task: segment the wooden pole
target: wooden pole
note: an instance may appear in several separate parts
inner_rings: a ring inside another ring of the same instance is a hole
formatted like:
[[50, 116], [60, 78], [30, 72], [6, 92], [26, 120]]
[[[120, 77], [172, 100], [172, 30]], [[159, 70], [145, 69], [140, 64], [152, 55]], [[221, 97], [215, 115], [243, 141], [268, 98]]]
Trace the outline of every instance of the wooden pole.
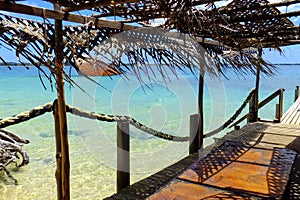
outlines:
[[[66, 111], [66, 107], [64, 91], [64, 81], [63, 66], [64, 68], [63, 61], [64, 57], [63, 52], [64, 45], [63, 44], [63, 37], [62, 20], [55, 20], [55, 60], [56, 82], [58, 102], [58, 111], [57, 111], [59, 118], [59, 123], [61, 143], [61, 166], [62, 188], [62, 198], [60, 199], [66, 200], [70, 200], [70, 181], [69, 183], [70, 175], [70, 167], [69, 154], [68, 137], [67, 122]], [[54, 4], [55, 11], [60, 9], [58, 5]]]
[[279, 122], [281, 122], [281, 118], [283, 113], [283, 95], [284, 89], [281, 89], [279, 97], [279, 105], [278, 112], [279, 110], [278, 114], [279, 112], [278, 117]]
[[53, 103], [53, 113], [55, 125], [55, 129], [56, 147], [56, 162], [57, 166], [55, 176], [56, 176], [57, 188], [57, 199], [62, 199], [62, 184], [61, 159], [61, 141], [60, 128], [58, 110], [58, 105], [57, 98]]
[[203, 101], [204, 93], [203, 95], [204, 85], [204, 78], [205, 74], [204, 70], [200, 70], [199, 79], [198, 97], [198, 118], [199, 116], [198, 123], [198, 132], [196, 137], [198, 138], [198, 149], [201, 149], [203, 146], [204, 130], [203, 123], [204, 119], [203, 114]]
[[198, 129], [199, 121], [198, 123], [199, 118], [198, 114], [195, 114], [190, 116], [190, 131], [189, 150], [189, 154], [192, 154], [198, 152], [199, 146], [198, 148], [199, 142], [199, 137], [198, 133], [199, 133]]
[[249, 103], [249, 112], [247, 121], [250, 122], [255, 122], [255, 105], [254, 107], [255, 103], [255, 94], [250, 98]]
[[130, 185], [130, 148], [129, 127], [129, 123], [118, 122], [117, 125], [117, 192]]
[[259, 97], [259, 93], [260, 77], [261, 67], [262, 53], [262, 49], [260, 46], [258, 49], [258, 62], [257, 66], [256, 81], [255, 88], [256, 88], [254, 96], [253, 114], [253, 117], [251, 121], [254, 122], [258, 121], [258, 109]]
[[296, 101], [298, 99], [299, 95], [299, 86], [296, 86], [295, 92], [295, 96], [294, 101]]

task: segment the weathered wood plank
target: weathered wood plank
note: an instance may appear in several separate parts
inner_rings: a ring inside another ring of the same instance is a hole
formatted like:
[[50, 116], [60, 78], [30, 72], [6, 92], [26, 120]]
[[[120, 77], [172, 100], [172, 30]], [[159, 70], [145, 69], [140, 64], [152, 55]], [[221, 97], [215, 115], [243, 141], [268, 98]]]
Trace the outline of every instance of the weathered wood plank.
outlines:
[[300, 123], [297, 123], [298, 121], [300, 109], [300, 98], [298, 98], [294, 104], [285, 112], [282, 118], [282, 122], [280, 123], [285, 124], [300, 124]]

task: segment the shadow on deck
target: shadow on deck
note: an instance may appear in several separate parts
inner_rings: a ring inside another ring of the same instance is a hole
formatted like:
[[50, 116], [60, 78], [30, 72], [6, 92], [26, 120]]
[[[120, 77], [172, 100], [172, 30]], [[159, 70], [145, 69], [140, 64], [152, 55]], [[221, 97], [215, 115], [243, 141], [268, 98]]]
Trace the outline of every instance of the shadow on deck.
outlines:
[[264, 123], [259, 122], [248, 124], [239, 130], [231, 132], [222, 138], [208, 154], [198, 160], [198, 154], [194, 154], [163, 170], [135, 184], [106, 199], [185, 199], [189, 197], [189, 199], [298, 199], [300, 196], [300, 158], [297, 154], [300, 150], [300, 125]]

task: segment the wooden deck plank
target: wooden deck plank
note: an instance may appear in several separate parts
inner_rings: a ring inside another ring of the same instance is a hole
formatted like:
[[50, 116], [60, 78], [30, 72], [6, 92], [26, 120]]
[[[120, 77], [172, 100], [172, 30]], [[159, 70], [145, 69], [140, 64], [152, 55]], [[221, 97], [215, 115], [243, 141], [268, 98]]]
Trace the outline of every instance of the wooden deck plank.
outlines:
[[163, 199], [165, 200], [169, 199], [184, 200], [189, 199], [187, 200], [212, 199], [228, 199], [243, 200], [245, 199], [249, 200], [256, 199], [258, 198], [254, 198], [240, 195], [236, 194], [223, 190], [210, 187], [202, 185], [195, 184], [183, 181], [175, 180], [168, 184], [165, 189], [161, 190], [148, 198], [146, 199], [149, 200], [159, 200]]
[[298, 118], [299, 120], [300, 110], [300, 96], [293, 105], [283, 114], [281, 123], [286, 124], [300, 124]]
[[300, 107], [296, 109], [298, 110], [295, 111], [295, 114], [292, 120], [291, 119], [291, 124], [297, 124], [297, 122], [300, 116]]
[[213, 151], [204, 158], [201, 159], [181, 174], [178, 178], [182, 180], [186, 180], [192, 182], [222, 189], [226, 189], [235, 192], [240, 192], [247, 195], [252, 195], [264, 198], [270, 198], [281, 199], [288, 181], [290, 172], [297, 153], [292, 150], [280, 148], [275, 148], [271, 150], [258, 148], [249, 145], [245, 145], [239, 142], [231, 142], [227, 141], [214, 151]]
[[288, 124], [290, 119], [290, 117], [291, 119], [293, 115], [293, 111], [295, 111], [298, 105], [298, 101], [297, 101], [283, 114], [282, 118], [282, 122], [280, 123]]
[[[238, 194], [237, 196], [245, 195], [245, 190], [249, 190], [253, 187], [247, 187], [252, 184], [251, 179], [258, 180], [258, 176], [262, 179], [267, 178], [266, 171], [273, 170], [272, 165], [269, 159], [271, 154], [270, 152], [275, 155], [274, 150], [275, 147], [281, 147], [278, 149], [288, 148], [300, 152], [300, 125], [290, 124], [257, 122], [247, 124], [239, 130], [232, 131], [226, 135], [214, 145], [217, 149], [225, 140], [238, 141], [246, 144], [255, 145], [255, 148], [248, 151], [244, 150], [239, 150], [232, 154], [231, 161], [235, 160], [234, 165], [228, 166], [228, 159], [223, 160], [218, 157], [214, 160], [209, 158], [206, 163], [211, 164], [212, 162], [219, 163], [219, 167], [214, 167], [206, 172], [207, 175], [214, 174], [210, 179], [198, 184], [195, 180], [198, 180], [195, 174], [189, 174], [194, 176], [194, 180], [186, 180], [182, 179], [181, 174], [188, 171], [188, 167], [193, 163], [192, 160], [186, 160], [185, 165], [181, 165], [178, 170], [172, 166], [172, 176], [167, 175], [166, 171], [168, 168], [162, 170], [159, 174], [159, 176], [153, 175], [150, 182], [143, 180], [125, 189], [119, 193], [107, 199], [145, 199], [150, 197], [153, 199], [160, 199], [167, 194], [171, 197], [162, 199], [174, 199], [177, 195], [177, 199], [187, 199], [189, 193], [185, 190], [177, 193], [177, 188], [182, 188], [189, 187], [189, 184], [197, 184], [190, 187], [198, 196], [197, 189], [199, 187], [199, 192], [203, 190], [202, 186], [212, 188], [216, 191], [220, 192], [219, 195], [234, 194]], [[273, 178], [271, 182], [272, 188], [267, 188], [266, 184], [256, 184], [261, 185], [259, 190], [255, 190], [249, 193], [256, 199], [261, 195], [262, 199], [269, 198], [264, 196], [268, 196], [267, 189], [274, 194], [280, 192], [281, 196], [285, 188], [285, 184], [288, 179], [288, 173], [283, 173], [282, 177]], [[290, 186], [283, 195], [283, 199], [292, 199], [300, 196], [300, 181], [299, 177], [300, 171], [300, 156], [298, 155], [296, 159], [296, 164], [291, 171]], [[249, 184], [242, 184], [246, 182], [240, 181], [248, 179], [239, 175], [235, 177], [224, 172], [238, 169], [240, 174], [249, 174]], [[257, 171], [249, 173], [244, 170], [248, 167], [252, 169], [256, 165]], [[172, 183], [173, 180], [186, 182], [175, 187]], [[234, 182], [239, 186], [233, 191], [231, 187]], [[283, 186], [277, 183], [278, 180], [285, 180]], [[221, 173], [219, 171], [221, 165], [226, 170]], [[162, 196], [158, 197], [153, 195], [161, 192]], [[229, 179], [233, 181], [224, 181], [224, 179]], [[194, 199], [192, 194], [190, 199]], [[215, 199], [220, 196], [216, 195]], [[223, 155], [219, 151], [219, 155]], [[236, 157], [233, 155], [239, 155]], [[281, 166], [287, 166], [284, 164]], [[280, 167], [275, 167], [279, 169]], [[202, 184], [201, 186], [197, 185]]]

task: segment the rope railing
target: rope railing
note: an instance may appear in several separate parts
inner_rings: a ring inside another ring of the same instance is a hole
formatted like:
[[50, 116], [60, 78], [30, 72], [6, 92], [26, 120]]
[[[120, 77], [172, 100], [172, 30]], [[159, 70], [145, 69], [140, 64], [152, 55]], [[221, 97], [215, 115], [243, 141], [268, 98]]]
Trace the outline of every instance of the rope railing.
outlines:
[[220, 132], [226, 128], [236, 120], [237, 118], [241, 113], [255, 93], [255, 89], [256, 88], [252, 89], [248, 96], [246, 98], [241, 105], [232, 116], [232, 117], [223, 124], [218, 128], [210, 132], [205, 134], [204, 137], [205, 138], [211, 137], [212, 136]]
[[[271, 101], [277, 97], [277, 96], [281, 96], [285, 90], [282, 88], [280, 89], [279, 89], [270, 95], [260, 102], [258, 104], [258, 109], [260, 109], [266, 105]], [[228, 127], [231, 128], [237, 125], [247, 118], [249, 114], [250, 113], [247, 113], [234, 123]], [[282, 105], [283, 101], [282, 103], [281, 101], [281, 107]]]
[[[81, 109], [68, 105], [66, 105], [66, 111], [74, 115], [86, 118], [93, 119], [101, 121], [110, 122], [123, 122], [128, 123], [133, 126], [142, 131], [149, 134], [162, 139], [177, 142], [185, 142], [189, 141], [189, 137], [182, 137], [164, 133], [153, 129], [141, 123], [135, 119], [131, 117], [127, 116], [113, 115], [100, 114], [98, 113], [85, 111]], [[53, 112], [53, 103], [47, 103], [47, 104], [33, 108], [32, 110], [18, 114], [14, 116], [6, 118], [0, 120], [0, 128], [2, 128], [19, 123], [26, 121], [44, 114], [48, 112]], [[230, 125], [232, 125], [228, 128], [231, 128], [233, 123], [241, 113], [255, 93], [255, 88], [251, 90], [251, 91], [241, 105], [231, 117], [223, 124], [218, 128], [204, 135], [204, 139], [210, 137], [220, 132], [226, 128]], [[261, 107], [267, 103], [261, 102], [259, 107]], [[282, 90], [278, 90], [272, 95], [272, 99], [275, 94]]]
[[17, 124], [22, 122], [27, 121], [34, 118], [42, 115], [48, 112], [52, 112], [53, 110], [53, 103], [51, 102], [44, 105], [36, 107], [30, 110], [31, 111], [22, 112], [14, 116], [5, 118], [4, 119], [0, 119], [0, 128], [4, 128], [11, 125]]
[[[164, 133], [153, 129], [144, 125], [133, 118], [132, 118], [128, 116], [110, 115], [100, 114], [92, 112], [85, 111], [75, 107], [68, 105], [66, 105], [66, 111], [70, 113], [78, 116], [87, 118], [92, 119], [96, 119], [100, 121], [111, 122], [126, 122], [130, 124], [138, 129], [156, 137], [167, 140], [177, 142], [185, 142], [189, 141], [189, 137], [184, 137], [176, 136]], [[53, 103], [47, 103], [47, 104], [33, 108], [32, 110], [24, 112], [22, 112], [14, 116], [5, 118], [0, 120], [0, 128], [4, 128], [8, 126], [20, 123], [34, 118], [44, 114], [48, 112], [52, 112], [53, 110]]]
[[144, 125], [133, 118], [127, 116], [111, 115], [100, 114], [96, 113], [90, 112], [85, 111], [78, 108], [67, 105], [67, 112], [69, 112], [75, 115], [91, 119], [96, 119], [101, 121], [112, 122], [126, 122], [140, 130], [141, 130], [149, 134], [159, 138], [176, 142], [185, 142], [189, 141], [189, 137], [184, 137], [176, 136], [157, 131]]

